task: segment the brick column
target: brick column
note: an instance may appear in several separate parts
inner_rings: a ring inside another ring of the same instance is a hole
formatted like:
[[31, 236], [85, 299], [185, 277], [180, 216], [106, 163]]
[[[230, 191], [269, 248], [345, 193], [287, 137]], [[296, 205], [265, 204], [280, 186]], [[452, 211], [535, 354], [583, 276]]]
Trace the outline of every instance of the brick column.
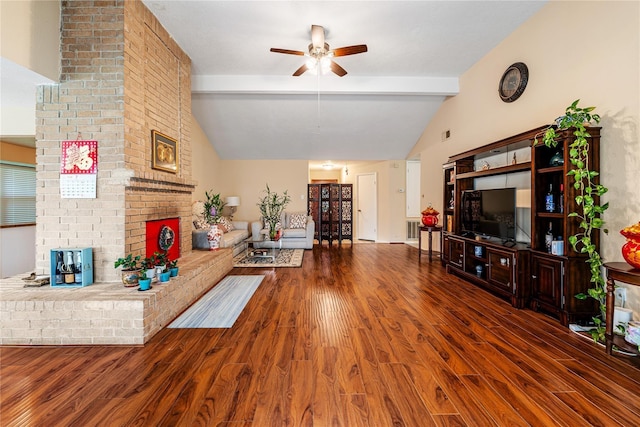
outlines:
[[[118, 281], [119, 277], [113, 266], [114, 260], [130, 252], [143, 255], [145, 243], [145, 220], [181, 216], [181, 247], [183, 255], [191, 250], [191, 197], [194, 187], [191, 177], [190, 119], [191, 115], [190, 76], [190, 60], [140, 1], [62, 1], [61, 46], [62, 58], [60, 84], [39, 87], [36, 111], [37, 192], [36, 269], [41, 275], [49, 272], [49, 250], [58, 247], [92, 247], [94, 259], [94, 281], [99, 282]], [[98, 141], [97, 199], [64, 199], [60, 197], [59, 175], [62, 140], [76, 140], [81, 133], [81, 139]], [[151, 169], [151, 130], [157, 130], [179, 141], [178, 161], [180, 169], [177, 174]]]

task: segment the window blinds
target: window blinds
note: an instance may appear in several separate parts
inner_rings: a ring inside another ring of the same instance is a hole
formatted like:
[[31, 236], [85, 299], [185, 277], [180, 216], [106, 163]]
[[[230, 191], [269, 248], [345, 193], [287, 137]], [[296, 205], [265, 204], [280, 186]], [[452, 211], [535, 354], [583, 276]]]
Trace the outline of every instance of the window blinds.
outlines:
[[34, 224], [36, 221], [35, 207], [36, 199], [36, 174], [34, 165], [29, 165], [6, 162], [0, 162], [0, 202], [1, 226], [12, 226], [28, 224]]

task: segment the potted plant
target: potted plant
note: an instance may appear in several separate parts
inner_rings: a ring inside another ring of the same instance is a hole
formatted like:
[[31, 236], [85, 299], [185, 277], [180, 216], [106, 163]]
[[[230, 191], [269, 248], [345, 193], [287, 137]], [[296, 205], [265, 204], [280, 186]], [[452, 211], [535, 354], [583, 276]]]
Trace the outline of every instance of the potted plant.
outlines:
[[122, 267], [122, 281], [125, 287], [132, 287], [138, 285], [139, 274], [140, 268], [138, 264], [140, 260], [140, 255], [134, 256], [129, 253], [126, 257], [122, 258], [118, 258], [114, 263], [114, 268]]
[[267, 183], [266, 188], [263, 192], [265, 193], [263, 197], [259, 199], [258, 206], [266, 225], [268, 225], [269, 231], [269, 236], [271, 240], [275, 240], [278, 235], [278, 231], [277, 226], [280, 221], [281, 215], [291, 199], [286, 189], [281, 196], [277, 192], [272, 192]]
[[177, 264], [178, 264], [178, 259], [174, 259], [176, 260], [169, 260], [168, 265], [168, 269], [169, 267], [171, 277], [176, 277], [178, 274], [179, 268]]
[[165, 250], [165, 252], [154, 252], [155, 266], [157, 268], [162, 272], [166, 270], [169, 258], [168, 259], [168, 254]]
[[147, 276], [147, 271], [146, 269], [142, 269], [140, 270], [139, 279], [139, 290], [141, 291], [145, 291], [150, 289], [152, 287], [150, 286], [152, 279], [148, 277]]
[[[567, 239], [575, 251], [587, 254], [587, 262], [590, 268], [592, 286], [586, 294], [578, 294], [574, 297], [580, 299], [593, 298], [599, 302], [601, 314], [605, 312], [606, 284], [601, 272], [603, 261], [592, 238], [594, 231], [602, 229], [604, 222], [601, 217], [604, 212], [608, 207], [608, 203], [600, 204], [600, 197], [608, 191], [606, 187], [594, 181], [600, 172], [590, 169], [589, 157], [589, 139], [590, 135], [587, 128], [591, 122], [600, 123], [600, 115], [592, 113], [595, 107], [578, 108], [579, 99], [566, 108], [565, 114], [555, 119], [555, 126], [551, 126], [541, 133], [543, 143], [548, 147], [556, 147], [559, 132], [571, 129], [575, 137], [574, 141], [570, 144], [569, 159], [573, 167], [567, 174], [574, 177], [574, 187], [577, 192], [575, 200], [579, 210], [568, 214], [569, 217], [575, 217], [579, 219], [579, 231]], [[593, 318], [596, 327], [591, 333], [595, 341], [600, 341], [604, 339], [603, 316]], [[538, 143], [537, 135], [533, 145]]]
[[148, 257], [145, 257], [142, 261], [142, 268], [146, 270], [146, 277], [147, 277], [153, 280], [156, 275], [156, 259], [155, 254]]
[[211, 195], [209, 192], [205, 192], [206, 200], [204, 203], [204, 217], [206, 222], [210, 224], [217, 224], [222, 216], [222, 211], [226, 203], [222, 199], [219, 193], [214, 195], [211, 189]]

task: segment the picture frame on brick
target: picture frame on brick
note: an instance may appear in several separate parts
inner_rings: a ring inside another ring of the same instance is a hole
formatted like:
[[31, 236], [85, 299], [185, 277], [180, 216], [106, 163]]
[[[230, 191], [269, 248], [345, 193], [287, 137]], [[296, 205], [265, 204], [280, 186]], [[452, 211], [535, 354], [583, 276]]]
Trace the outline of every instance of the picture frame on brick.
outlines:
[[178, 141], [170, 137], [155, 130], [152, 130], [151, 138], [152, 140], [152, 168], [155, 169], [173, 173], [178, 173]]

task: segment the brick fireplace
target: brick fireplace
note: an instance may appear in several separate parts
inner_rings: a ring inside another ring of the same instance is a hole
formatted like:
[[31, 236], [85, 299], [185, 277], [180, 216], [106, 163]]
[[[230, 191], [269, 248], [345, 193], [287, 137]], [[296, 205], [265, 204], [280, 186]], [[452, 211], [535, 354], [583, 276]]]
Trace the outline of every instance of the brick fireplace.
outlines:
[[[37, 194], [36, 253], [36, 271], [42, 275], [49, 270], [49, 249], [59, 247], [93, 247], [95, 282], [115, 282], [119, 280], [118, 272], [113, 267], [114, 260], [129, 253], [146, 256], [146, 222], [167, 218], [179, 218], [179, 245], [183, 255], [191, 253], [191, 195], [195, 188], [191, 173], [191, 61], [141, 2], [114, 0], [99, 2], [62, 2], [61, 7], [61, 75], [59, 84], [39, 87], [36, 109]], [[61, 199], [59, 178], [61, 141], [77, 139], [81, 135], [83, 140], [98, 140], [97, 198], [93, 199]], [[154, 129], [178, 141], [178, 171], [174, 173], [152, 168], [151, 133]], [[83, 31], [87, 24], [91, 22], [91, 31]]]

